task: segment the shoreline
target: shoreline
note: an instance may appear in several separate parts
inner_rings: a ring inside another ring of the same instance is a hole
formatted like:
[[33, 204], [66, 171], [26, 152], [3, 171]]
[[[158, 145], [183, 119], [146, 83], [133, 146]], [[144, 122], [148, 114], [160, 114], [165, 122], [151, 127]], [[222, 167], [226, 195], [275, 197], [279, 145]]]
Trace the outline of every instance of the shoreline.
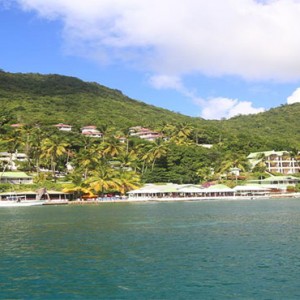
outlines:
[[300, 193], [295, 193], [291, 194], [280, 194], [264, 196], [233, 196], [201, 197], [154, 197], [148, 198], [144, 197], [136, 198], [116, 199], [94, 200], [79, 200], [69, 201], [63, 200], [37, 201], [23, 201], [19, 202], [13, 201], [0, 201], [0, 207], [18, 207], [41, 206], [59, 206], [90, 205], [97, 205], [113, 203], [129, 203], [133, 204], [138, 203], [148, 203], [171, 202], [202, 202], [231, 201], [244, 201], [267, 200], [296, 199], [300, 199]]
[[81, 200], [70, 201], [66, 204], [71, 205], [95, 205], [109, 203], [139, 203], [162, 202], [190, 202], [213, 201], [228, 201], [251, 200], [263, 200], [286, 199], [295, 199], [300, 198], [300, 193], [296, 193], [294, 194], [286, 194], [262, 196], [241, 196], [207, 197], [189, 197], [183, 198], [185, 197], [175, 198], [170, 197], [160, 198], [156, 197], [150, 198], [132, 198], [122, 199], [100, 200], [87, 200], [79, 201]]

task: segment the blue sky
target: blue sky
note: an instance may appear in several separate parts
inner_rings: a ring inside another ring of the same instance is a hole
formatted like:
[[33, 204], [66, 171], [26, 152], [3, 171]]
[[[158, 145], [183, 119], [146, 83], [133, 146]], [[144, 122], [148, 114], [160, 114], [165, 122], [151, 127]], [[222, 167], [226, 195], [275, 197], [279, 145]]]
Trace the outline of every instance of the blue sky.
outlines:
[[0, 0], [1, 36], [0, 59], [0, 68], [9, 72], [36, 72], [44, 74], [53, 73], [78, 77], [86, 81], [92, 81], [121, 90], [130, 97], [147, 103], [191, 116], [209, 119], [229, 118], [238, 114], [256, 113], [288, 103], [300, 102], [300, 37], [298, 33], [300, 26], [300, 0], [267, 0], [263, 1], [243, 0], [151, 0]]

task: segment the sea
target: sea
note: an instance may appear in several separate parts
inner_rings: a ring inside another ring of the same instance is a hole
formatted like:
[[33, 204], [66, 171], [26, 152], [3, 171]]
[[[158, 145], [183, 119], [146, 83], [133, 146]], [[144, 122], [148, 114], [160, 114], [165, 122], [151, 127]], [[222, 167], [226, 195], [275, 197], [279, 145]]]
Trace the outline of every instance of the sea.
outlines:
[[220, 201], [149, 203], [108, 203], [97, 205], [0, 208], [0, 299], [300, 299], [300, 199]]

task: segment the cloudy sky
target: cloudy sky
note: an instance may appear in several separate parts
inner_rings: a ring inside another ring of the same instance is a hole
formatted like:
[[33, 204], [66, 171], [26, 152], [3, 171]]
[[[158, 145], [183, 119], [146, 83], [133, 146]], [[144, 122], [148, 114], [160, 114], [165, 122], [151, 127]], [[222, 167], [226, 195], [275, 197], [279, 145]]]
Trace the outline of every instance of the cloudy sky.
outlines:
[[273, 107], [300, 102], [300, 36], [298, 32], [300, 25], [300, 0], [101, 0], [0, 0], [0, 35], [1, 39], [0, 56], [0, 69], [11, 72], [25, 72], [54, 73], [75, 76], [87, 81], [92, 81], [121, 90], [130, 97], [183, 114], [208, 119], [228, 118], [240, 114], [258, 113]]

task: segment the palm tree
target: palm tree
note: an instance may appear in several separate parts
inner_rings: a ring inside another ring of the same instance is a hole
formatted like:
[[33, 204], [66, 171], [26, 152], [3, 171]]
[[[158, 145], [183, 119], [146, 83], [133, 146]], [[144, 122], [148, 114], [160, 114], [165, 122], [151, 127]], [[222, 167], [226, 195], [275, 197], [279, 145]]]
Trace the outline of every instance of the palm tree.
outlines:
[[104, 193], [112, 190], [116, 190], [118, 189], [117, 176], [117, 171], [110, 167], [106, 165], [101, 165], [97, 170], [93, 171], [92, 177], [91, 177], [86, 181], [88, 184], [91, 190], [94, 191], [99, 194], [104, 194]]
[[67, 187], [63, 189], [63, 192], [68, 193], [75, 193], [76, 197], [76, 198], [80, 198], [81, 201], [84, 194], [88, 194], [91, 195], [92, 193], [92, 192], [87, 182], [83, 178], [81, 173], [79, 172], [75, 172], [70, 175], [70, 179], [72, 180], [72, 185]]
[[104, 144], [103, 153], [104, 155], [112, 158], [117, 156], [124, 152], [125, 148], [125, 145], [119, 141], [119, 140], [114, 137], [112, 137], [105, 143]]
[[42, 141], [43, 139], [41, 130], [39, 127], [35, 127], [30, 130], [28, 141], [26, 137], [26, 142], [28, 146], [28, 154], [27, 152], [28, 158], [28, 162], [31, 167], [36, 170], [37, 173], [41, 172], [40, 171], [40, 161], [42, 153]]
[[203, 166], [202, 168], [198, 169], [197, 174], [199, 177], [201, 181], [206, 181], [212, 179], [213, 175], [213, 170], [212, 168], [207, 166]]
[[266, 156], [264, 152], [261, 152], [257, 154], [256, 158], [258, 162], [253, 169], [253, 171], [258, 172], [262, 172], [262, 173], [266, 172], [267, 167], [266, 162]]
[[67, 152], [67, 148], [69, 144], [61, 140], [61, 138], [57, 136], [52, 136], [48, 138], [45, 138], [42, 142], [42, 150], [43, 152], [41, 156], [43, 158], [49, 159], [50, 161], [51, 170], [54, 178], [55, 180], [56, 176], [55, 175], [57, 163], [58, 158], [62, 156]]
[[191, 125], [186, 123], [181, 123], [176, 126], [174, 131], [173, 132], [170, 140], [176, 144], [179, 145], [186, 145], [191, 144], [191, 136], [193, 129]]
[[165, 155], [166, 155], [167, 151], [167, 142], [164, 142], [160, 140], [157, 140], [157, 141], [150, 145], [149, 144], [149, 149], [142, 158], [145, 162], [151, 163], [151, 168], [153, 171], [155, 164], [156, 160]]
[[135, 173], [136, 172], [128, 171], [124, 171], [119, 174], [118, 178], [115, 179], [115, 183], [116, 182], [118, 186], [117, 188], [120, 193], [124, 195], [125, 194], [129, 191], [132, 190], [136, 189], [140, 187], [140, 176]]
[[242, 171], [244, 172], [248, 170], [249, 170], [249, 164], [248, 160], [245, 155], [239, 155], [237, 154], [231, 155], [232, 154], [225, 156], [225, 158], [221, 164], [218, 170], [218, 173], [223, 174], [221, 173], [227, 172], [232, 168], [237, 168]]
[[133, 150], [129, 151], [131, 152], [125, 152], [120, 154], [116, 159], [119, 163], [120, 161], [120, 166], [121, 170], [125, 170], [129, 168], [134, 170], [135, 171], [137, 170], [138, 166], [138, 158], [137, 153]]
[[1, 176], [2, 177], [5, 171], [12, 163], [13, 155], [18, 149], [21, 146], [22, 142], [21, 136], [17, 130], [13, 130], [3, 139], [0, 142], [0, 144], [4, 145], [7, 150], [8, 148], [8, 151], [10, 155], [10, 157], [3, 169]]

